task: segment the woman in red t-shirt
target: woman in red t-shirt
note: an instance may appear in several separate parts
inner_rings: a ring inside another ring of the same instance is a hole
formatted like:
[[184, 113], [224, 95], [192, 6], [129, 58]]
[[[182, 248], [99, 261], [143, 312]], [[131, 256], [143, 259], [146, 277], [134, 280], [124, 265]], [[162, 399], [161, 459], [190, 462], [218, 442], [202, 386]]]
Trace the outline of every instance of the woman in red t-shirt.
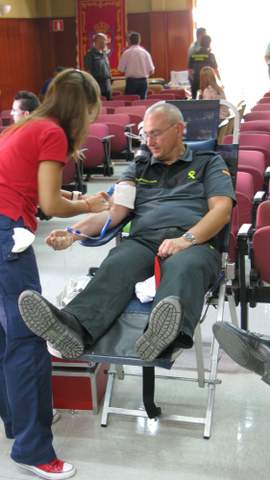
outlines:
[[67, 478], [75, 474], [75, 467], [58, 459], [53, 448], [51, 426], [52, 419], [51, 364], [45, 342], [31, 332], [21, 318], [17, 304], [20, 293], [26, 289], [41, 290], [35, 256], [31, 246], [32, 234], [36, 229], [36, 212], [38, 204], [46, 215], [53, 216], [68, 217], [84, 213], [101, 211], [109, 207], [108, 196], [103, 192], [96, 195], [72, 200], [72, 193], [61, 191], [63, 168], [69, 155], [77, 156], [80, 144], [87, 133], [89, 122], [94, 120], [99, 112], [100, 100], [99, 88], [95, 80], [86, 72], [73, 69], [67, 69], [57, 75], [51, 83], [43, 103], [31, 114], [8, 129], [0, 138], [0, 395], [0, 415], [4, 423], [7, 438], [15, 438], [10, 457], [21, 466], [45, 478]]

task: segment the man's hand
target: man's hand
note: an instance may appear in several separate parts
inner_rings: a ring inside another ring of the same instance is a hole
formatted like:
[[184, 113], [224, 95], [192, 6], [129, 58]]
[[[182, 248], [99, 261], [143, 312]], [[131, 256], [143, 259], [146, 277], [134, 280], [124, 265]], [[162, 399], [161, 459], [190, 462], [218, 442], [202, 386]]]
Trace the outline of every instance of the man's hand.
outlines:
[[179, 238], [166, 239], [162, 242], [158, 250], [157, 255], [161, 257], [161, 258], [165, 258], [185, 249], [189, 248], [193, 245], [188, 241], [181, 237], [177, 237]]
[[70, 232], [64, 230], [58, 229], [60, 230], [54, 230], [49, 234], [45, 240], [46, 243], [55, 250], [62, 250], [67, 248], [71, 246], [76, 239], [79, 239], [79, 236], [75, 239], [74, 235]]

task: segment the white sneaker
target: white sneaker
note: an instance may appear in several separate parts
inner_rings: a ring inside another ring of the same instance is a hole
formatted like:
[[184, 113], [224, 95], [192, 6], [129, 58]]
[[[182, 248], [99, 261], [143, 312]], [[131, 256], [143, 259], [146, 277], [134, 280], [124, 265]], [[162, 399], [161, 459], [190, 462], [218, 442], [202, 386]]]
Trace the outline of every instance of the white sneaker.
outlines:
[[52, 422], [53, 424], [57, 422], [61, 417], [61, 414], [55, 409], [53, 409], [53, 417]]
[[71, 464], [63, 461], [56, 458], [56, 459], [52, 461], [47, 464], [43, 464], [35, 466], [28, 465], [19, 463], [16, 462], [18, 466], [34, 473], [38, 476], [50, 480], [60, 480], [69, 478], [75, 475], [76, 471], [75, 467]]

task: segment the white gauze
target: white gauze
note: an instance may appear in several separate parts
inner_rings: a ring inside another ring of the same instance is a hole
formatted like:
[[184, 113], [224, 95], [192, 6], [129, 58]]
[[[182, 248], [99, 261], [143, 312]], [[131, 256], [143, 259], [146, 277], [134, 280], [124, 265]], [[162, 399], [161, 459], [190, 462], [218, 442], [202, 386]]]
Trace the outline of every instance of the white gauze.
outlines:
[[26, 229], [21, 227], [14, 227], [14, 232], [12, 236], [14, 241], [14, 245], [11, 251], [14, 253], [19, 253], [25, 251], [33, 242], [35, 238], [35, 236], [33, 233]]
[[113, 199], [114, 203], [120, 205], [124, 206], [130, 209], [134, 209], [135, 200], [136, 194], [136, 189], [135, 185], [123, 184], [124, 183], [120, 184], [116, 184], [114, 188], [114, 192]]

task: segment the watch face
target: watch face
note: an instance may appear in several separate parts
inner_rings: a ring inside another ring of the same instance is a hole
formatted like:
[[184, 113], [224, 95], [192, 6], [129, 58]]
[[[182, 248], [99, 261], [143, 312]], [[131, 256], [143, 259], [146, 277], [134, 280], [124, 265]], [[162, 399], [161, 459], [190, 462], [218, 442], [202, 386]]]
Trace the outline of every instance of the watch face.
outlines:
[[196, 241], [195, 237], [192, 233], [188, 232], [183, 235], [183, 236], [186, 240], [191, 242], [191, 243], [195, 245], [196, 243]]

